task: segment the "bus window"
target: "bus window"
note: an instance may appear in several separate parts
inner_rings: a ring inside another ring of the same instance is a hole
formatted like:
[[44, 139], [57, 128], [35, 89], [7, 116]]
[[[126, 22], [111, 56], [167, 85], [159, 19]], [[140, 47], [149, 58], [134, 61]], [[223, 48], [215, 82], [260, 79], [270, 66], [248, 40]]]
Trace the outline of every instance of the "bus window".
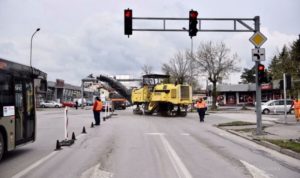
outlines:
[[5, 106], [12, 106], [14, 105], [13, 98], [13, 91], [11, 87], [11, 77], [9, 75], [5, 74], [1, 74], [0, 77], [0, 117], [3, 117], [5, 115], [3, 111]]

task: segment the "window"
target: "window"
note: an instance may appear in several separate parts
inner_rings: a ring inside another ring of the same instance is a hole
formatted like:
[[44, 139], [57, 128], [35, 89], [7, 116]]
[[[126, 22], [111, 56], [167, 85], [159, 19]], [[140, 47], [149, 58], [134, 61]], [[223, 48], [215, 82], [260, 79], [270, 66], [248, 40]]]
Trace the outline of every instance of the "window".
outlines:
[[12, 86], [11, 80], [11, 76], [6, 74], [1, 74], [0, 77], [0, 117], [3, 117], [3, 107], [6, 106], [13, 106], [14, 104], [14, 98]]

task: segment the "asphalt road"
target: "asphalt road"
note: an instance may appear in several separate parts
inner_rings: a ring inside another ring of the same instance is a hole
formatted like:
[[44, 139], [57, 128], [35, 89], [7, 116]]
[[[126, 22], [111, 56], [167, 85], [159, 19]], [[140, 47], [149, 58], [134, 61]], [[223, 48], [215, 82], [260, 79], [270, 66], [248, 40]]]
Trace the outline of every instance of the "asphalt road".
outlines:
[[[26, 145], [8, 154], [0, 164], [0, 178], [8, 177], [49, 178], [57, 177], [72, 178], [86, 178], [90, 177], [111, 178], [167, 178], [234, 177], [283, 177], [296, 178], [300, 177], [300, 161], [268, 149], [249, 141], [228, 133], [213, 126], [214, 123], [246, 118], [248, 121], [255, 118], [255, 113], [237, 114], [209, 114], [204, 123], [200, 123], [195, 113], [190, 113], [184, 118], [170, 118], [155, 116], [147, 116], [133, 115], [130, 110], [122, 111], [116, 111], [117, 115], [104, 122], [102, 121], [101, 125], [90, 129], [90, 124], [92, 120], [92, 114], [90, 110], [69, 110], [69, 128], [76, 133], [77, 137], [76, 143], [70, 147], [64, 147], [59, 151], [54, 151], [56, 139], [63, 139], [64, 129], [63, 110], [48, 110], [38, 112], [38, 137], [35, 143]], [[87, 134], [81, 134], [82, 126], [86, 127]]]

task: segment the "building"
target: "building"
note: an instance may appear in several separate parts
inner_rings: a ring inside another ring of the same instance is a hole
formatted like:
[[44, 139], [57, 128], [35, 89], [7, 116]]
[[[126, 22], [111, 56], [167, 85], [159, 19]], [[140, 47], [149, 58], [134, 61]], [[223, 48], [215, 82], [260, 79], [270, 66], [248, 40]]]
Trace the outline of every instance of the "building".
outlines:
[[[252, 83], [248, 83], [250, 84], [221, 84], [217, 85], [217, 102], [221, 105], [242, 105], [244, 104], [249, 105], [253, 105], [255, 104], [256, 92], [256, 84]], [[274, 81], [274, 82], [267, 84], [263, 84], [261, 85], [262, 97], [261, 96], [262, 101], [266, 101], [274, 99], [279, 99], [283, 98], [283, 92], [284, 91], [280, 90], [279, 83], [279, 81]], [[208, 86], [208, 92], [210, 96], [212, 92], [212, 85]]]
[[46, 100], [54, 100], [59, 102], [68, 101], [72, 101], [76, 98], [80, 98], [81, 96], [81, 87], [79, 86], [75, 86], [64, 82], [64, 80], [58, 79], [57, 78], [56, 82], [50, 81], [48, 81], [47, 86], [47, 91]]

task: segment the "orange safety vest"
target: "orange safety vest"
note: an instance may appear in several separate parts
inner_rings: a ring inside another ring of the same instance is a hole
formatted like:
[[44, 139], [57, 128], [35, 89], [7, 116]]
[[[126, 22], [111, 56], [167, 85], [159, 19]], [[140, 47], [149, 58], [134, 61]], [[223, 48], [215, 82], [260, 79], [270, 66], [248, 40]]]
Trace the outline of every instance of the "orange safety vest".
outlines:
[[298, 102], [294, 101], [294, 109], [300, 109], [300, 101], [298, 99]]
[[197, 106], [196, 104], [197, 108], [206, 108], [206, 104], [205, 101], [201, 101], [203, 102], [197, 102]]
[[95, 101], [94, 106], [94, 110], [97, 111], [101, 111], [103, 106], [102, 102], [100, 101]]

